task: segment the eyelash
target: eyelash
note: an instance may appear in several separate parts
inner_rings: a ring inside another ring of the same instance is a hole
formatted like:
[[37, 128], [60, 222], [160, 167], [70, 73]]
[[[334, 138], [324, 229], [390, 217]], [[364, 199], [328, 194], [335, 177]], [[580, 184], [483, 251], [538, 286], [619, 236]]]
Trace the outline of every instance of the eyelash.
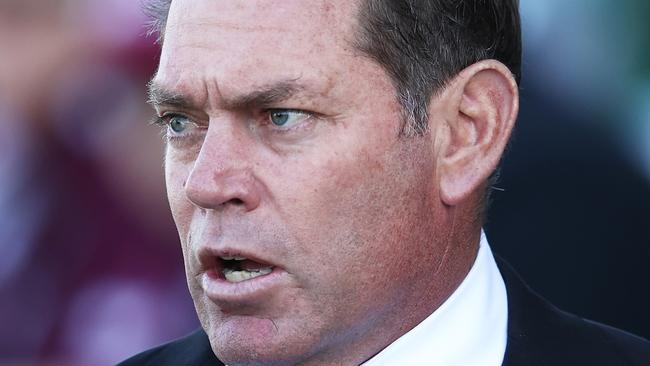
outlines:
[[152, 117], [150, 121], [149, 120], [149, 125], [163, 128], [168, 126], [168, 119], [171, 117], [175, 116], [175, 114], [170, 114], [172, 115], [156, 116]]

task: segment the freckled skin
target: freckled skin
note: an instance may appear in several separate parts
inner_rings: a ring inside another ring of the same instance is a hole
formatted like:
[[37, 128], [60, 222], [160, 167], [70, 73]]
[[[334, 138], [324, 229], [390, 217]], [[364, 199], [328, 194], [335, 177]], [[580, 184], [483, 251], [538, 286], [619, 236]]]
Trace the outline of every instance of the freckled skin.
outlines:
[[[357, 364], [369, 358], [431, 313], [461, 280], [468, 266], [447, 261], [456, 249], [449, 246], [451, 217], [437, 196], [435, 130], [423, 137], [405, 138], [398, 135], [403, 122], [390, 79], [379, 66], [353, 49], [348, 42], [354, 38], [356, 4], [350, 1], [257, 1], [173, 0], [156, 83], [192, 96], [199, 108], [192, 115], [205, 130], [200, 137], [168, 145], [166, 157], [166, 176], [169, 200], [181, 240], [189, 286], [201, 322], [218, 357], [229, 365]], [[264, 300], [238, 304], [216, 304], [206, 297], [197, 278], [201, 273], [196, 251], [201, 242], [235, 245], [257, 253], [288, 272], [281, 288]], [[315, 97], [299, 98], [274, 107], [304, 110], [319, 114], [293, 133], [277, 134], [255, 124], [247, 113], [224, 109], [221, 100], [280, 79], [300, 79]]]

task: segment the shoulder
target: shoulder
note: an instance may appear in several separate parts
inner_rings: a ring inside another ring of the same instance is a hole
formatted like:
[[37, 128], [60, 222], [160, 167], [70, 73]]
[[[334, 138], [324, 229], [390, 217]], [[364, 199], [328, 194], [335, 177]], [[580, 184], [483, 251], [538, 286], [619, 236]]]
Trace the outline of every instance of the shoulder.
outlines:
[[650, 341], [634, 335], [612, 327], [594, 322], [589, 320], [581, 319], [581, 321], [585, 323], [587, 327], [592, 327], [593, 331], [600, 333], [600, 337], [604, 345], [610, 348], [612, 352], [616, 353], [620, 360], [625, 362], [626, 365], [650, 365]]
[[644, 339], [618, 329], [594, 322], [560, 310], [532, 291], [504, 261], [498, 259], [498, 265], [506, 284], [509, 312], [508, 343], [504, 365], [508, 366], [529, 365], [569, 365], [588, 364], [594, 366], [606, 365], [637, 366], [650, 365], [650, 342]]
[[190, 365], [194, 366], [207, 365], [223, 365], [216, 357], [211, 349], [208, 338], [203, 330], [197, 330], [197, 331], [177, 340], [167, 343], [143, 352], [132, 357], [118, 364], [118, 366], [139, 366]]

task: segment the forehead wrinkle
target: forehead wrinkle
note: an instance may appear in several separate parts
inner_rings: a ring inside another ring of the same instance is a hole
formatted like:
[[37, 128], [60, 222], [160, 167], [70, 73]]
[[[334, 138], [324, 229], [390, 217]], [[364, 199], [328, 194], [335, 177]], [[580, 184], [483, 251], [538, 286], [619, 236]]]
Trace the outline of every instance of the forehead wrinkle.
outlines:
[[206, 27], [212, 29], [216, 28], [231, 31], [240, 31], [262, 33], [260, 32], [266, 33], [271, 31], [276, 32], [286, 32], [292, 30], [288, 27], [274, 26], [258, 24], [254, 25], [247, 25], [232, 21], [209, 19], [206, 15], [206, 17], [188, 19], [180, 22], [177, 24], [172, 24], [167, 27], [167, 31], [171, 30], [176, 31], [188, 31], [188, 28], [202, 28]]
[[268, 106], [284, 101], [304, 91], [306, 87], [298, 82], [299, 77], [295, 79], [287, 79], [269, 83], [251, 88], [251, 91], [247, 92], [228, 98], [224, 98], [223, 103], [225, 108], [230, 109], [240, 109], [255, 106], [261, 107]]

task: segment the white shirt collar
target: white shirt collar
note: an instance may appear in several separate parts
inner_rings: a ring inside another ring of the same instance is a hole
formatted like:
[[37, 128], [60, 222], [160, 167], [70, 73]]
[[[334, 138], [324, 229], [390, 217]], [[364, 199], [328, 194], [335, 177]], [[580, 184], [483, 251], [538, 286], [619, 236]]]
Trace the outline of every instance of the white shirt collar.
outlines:
[[494, 259], [484, 232], [482, 232], [478, 254], [474, 264], [461, 284], [444, 303], [422, 322], [363, 364], [363, 366], [408, 365], [466, 366], [498, 366], [502, 364], [506, 348], [508, 311], [505, 285]]

